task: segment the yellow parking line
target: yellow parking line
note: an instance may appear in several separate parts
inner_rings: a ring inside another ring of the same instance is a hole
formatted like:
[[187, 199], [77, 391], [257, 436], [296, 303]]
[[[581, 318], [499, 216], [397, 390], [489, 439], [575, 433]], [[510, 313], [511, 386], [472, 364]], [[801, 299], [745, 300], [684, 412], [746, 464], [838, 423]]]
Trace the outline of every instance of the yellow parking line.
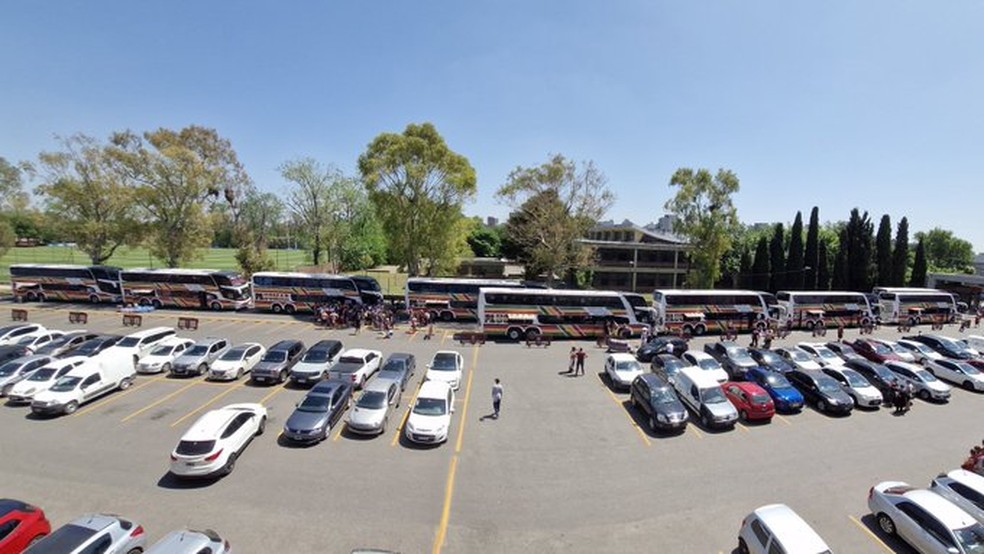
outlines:
[[789, 420], [781, 415], [775, 413], [775, 417], [788, 426], [791, 426], [792, 424]]
[[401, 421], [391, 442], [391, 447], [395, 447], [399, 441], [410, 412], [413, 408], [418, 393], [423, 380], [421, 380], [410, 402], [407, 406], [407, 408]]
[[886, 552], [893, 554], [895, 551], [885, 544], [881, 539], [859, 520], [852, 515], [848, 515], [849, 519], [853, 522], [863, 531]]
[[89, 407], [89, 408], [76, 412], [73, 416], [78, 417], [96, 410], [117, 400], [126, 396], [131, 393], [141, 389], [153, 383], [158, 382], [164, 379], [163, 375], [136, 386], [131, 386], [127, 391], [118, 392], [114, 395]]
[[456, 453], [460, 452], [462, 443], [465, 426], [467, 419], [467, 414], [473, 379], [477, 366], [478, 348], [474, 346], [471, 367], [465, 392], [464, 405], [460, 418], [460, 422], [455, 449]]
[[342, 436], [342, 432], [345, 428], [346, 423], [344, 421], [340, 421], [338, 426], [338, 430], [335, 434], [335, 436], [331, 438], [331, 442], [338, 442], [338, 439]]
[[232, 392], [245, 386], [247, 380], [243, 380], [238, 383], [230, 387], [226, 390], [216, 395], [212, 398], [192, 411], [188, 413], [170, 425], [171, 429], [177, 426], [181, 423]]
[[155, 407], [201, 383], [198, 381], [194, 381], [154, 402], [136, 411], [121, 419], [121, 423], [124, 423], [133, 418]]
[[432, 552], [438, 554], [441, 552], [446, 537], [450, 514], [452, 500], [458, 457], [456, 453], [452, 458], [447, 480], [445, 497], [441, 520], [437, 530]]
[[271, 399], [286, 388], [282, 385], [276, 388], [262, 398], [259, 402], [259, 404], [264, 405]]
[[602, 382], [601, 386], [608, 394], [638, 433], [640, 437], [646, 446], [652, 446], [652, 444], [645, 432], [636, 422], [632, 415], [625, 408], [623, 404], [608, 387]]
[[741, 431], [747, 433], [749, 432], [749, 429], [743, 424], [739, 422], [737, 424], [736, 422], [736, 427]]
[[697, 424], [692, 421], [688, 424], [687, 429], [689, 430], [693, 430], [697, 437], [703, 440], [704, 434], [699, 428]]
[[443, 347], [450, 333], [451, 334], [453, 333], [452, 332], [448, 330], [445, 330], [442, 337], [440, 344]]

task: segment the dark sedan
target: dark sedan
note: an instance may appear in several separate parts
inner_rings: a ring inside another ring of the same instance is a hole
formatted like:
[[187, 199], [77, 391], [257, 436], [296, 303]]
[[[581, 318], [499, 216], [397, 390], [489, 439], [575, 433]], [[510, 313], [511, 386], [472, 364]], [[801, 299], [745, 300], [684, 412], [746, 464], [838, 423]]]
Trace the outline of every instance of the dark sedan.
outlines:
[[796, 369], [785, 374], [786, 378], [802, 393], [808, 402], [812, 402], [819, 411], [834, 414], [848, 414], [853, 410], [854, 400], [845, 392], [837, 381], [819, 371], [813, 370], [804, 370]]
[[761, 367], [784, 374], [794, 369], [794, 366], [786, 359], [771, 350], [765, 349], [748, 349], [750, 355]]
[[757, 361], [753, 359], [747, 349], [731, 341], [722, 341], [714, 343], [709, 343], [704, 345], [704, 351], [716, 359], [723, 367], [731, 380], [744, 380], [747, 369], [759, 366]]
[[681, 431], [686, 427], [688, 419], [688, 412], [669, 384], [658, 376], [653, 374], [641, 374], [630, 384], [630, 401], [634, 408], [645, 417], [651, 430], [656, 431]]
[[0, 363], [26, 356], [31, 355], [30, 349], [22, 345], [0, 345]]
[[879, 364], [892, 360], [901, 361], [901, 358], [887, 346], [879, 342], [865, 339], [857, 339], [852, 345], [857, 352], [866, 359]]
[[652, 359], [651, 371], [667, 382], [681, 369], [690, 365], [676, 356], [669, 354], [661, 354]]
[[678, 356], [688, 349], [688, 344], [686, 340], [674, 337], [654, 337], [645, 345], [639, 348], [636, 353], [637, 359], [641, 362], [647, 363], [652, 361], [655, 356], [666, 353]]
[[966, 349], [964, 345], [950, 338], [937, 335], [923, 334], [904, 337], [904, 339], [925, 344], [944, 357], [956, 360], [966, 361], [975, 357]]
[[882, 393], [883, 397], [888, 398], [894, 387], [900, 385], [901, 381], [895, 374], [884, 365], [867, 360], [849, 360], [845, 366], [858, 372]]
[[254, 382], [262, 383], [273, 382], [282, 383], [286, 381], [292, 368], [301, 358], [305, 351], [304, 342], [297, 340], [289, 339], [280, 341], [271, 346], [261, 360], [252, 370], [251, 377]]
[[396, 381], [400, 384], [401, 390], [405, 390], [411, 377], [415, 374], [415, 355], [407, 353], [393, 353], [384, 362], [376, 378], [377, 379]]
[[99, 335], [82, 343], [72, 352], [72, 356], [80, 356], [93, 357], [119, 342], [124, 337], [117, 335]]
[[353, 390], [351, 384], [345, 381], [334, 379], [329, 379], [318, 383], [309, 391], [284, 424], [284, 437], [291, 441], [308, 443], [324, 440], [337, 423], [350, 404]]

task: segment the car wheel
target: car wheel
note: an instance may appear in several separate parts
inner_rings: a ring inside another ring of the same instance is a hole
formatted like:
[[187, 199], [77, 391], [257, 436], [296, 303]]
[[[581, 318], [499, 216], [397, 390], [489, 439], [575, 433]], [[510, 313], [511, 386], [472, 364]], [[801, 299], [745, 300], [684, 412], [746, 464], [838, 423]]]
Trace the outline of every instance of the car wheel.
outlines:
[[287, 371], [282, 369], [278, 375], [278, 383], [283, 383], [286, 381], [287, 377]]
[[143, 549], [138, 547], [127, 552], [127, 554], [141, 554], [143, 551]]
[[74, 414], [72, 413], [76, 412], [79, 406], [78, 402], [74, 401], [70, 401], [64, 408], [64, 413], [67, 415]]
[[131, 386], [133, 382], [131, 378], [124, 378], [120, 383], [119, 388], [121, 391], [126, 390]]
[[825, 401], [822, 400], [818, 401], [817, 406], [818, 410], [822, 412], [826, 412], [827, 410], [827, 406]]
[[207, 365], [203, 363], [198, 366], [197, 371], [198, 375], [201, 376], [205, 374], [207, 370]]
[[223, 468], [223, 472], [226, 476], [232, 473], [235, 467], [237, 457], [237, 453], [232, 453], [229, 457], [226, 464]]
[[244, 374], [244, 370], [243, 368], [239, 368], [237, 371], [236, 378], [238, 380], [242, 379], [242, 378]]
[[738, 545], [738, 550], [740, 554], [750, 554], [750, 552], [746, 543], [743, 538], [739, 538]]
[[877, 517], [877, 522], [880, 529], [886, 534], [894, 536], [896, 533], [896, 528], [893, 521], [890, 517], [883, 513], [879, 513]]
[[266, 416], [263, 416], [259, 424], [256, 434], [258, 436], [264, 434], [267, 419]]
[[921, 390], [918, 394], [919, 398], [925, 401], [927, 401], [930, 399], [930, 395], [929, 391], [924, 389], [925, 390]]
[[748, 421], [748, 415], [746, 411], [742, 409], [739, 413], [739, 416], [742, 421]]
[[975, 389], [973, 384], [969, 381], [964, 381], [963, 386], [966, 390], [970, 391], [974, 391]]
[[169, 373], [171, 369], [171, 365], [170, 363], [166, 363], [161, 367], [161, 372], [165, 374]]

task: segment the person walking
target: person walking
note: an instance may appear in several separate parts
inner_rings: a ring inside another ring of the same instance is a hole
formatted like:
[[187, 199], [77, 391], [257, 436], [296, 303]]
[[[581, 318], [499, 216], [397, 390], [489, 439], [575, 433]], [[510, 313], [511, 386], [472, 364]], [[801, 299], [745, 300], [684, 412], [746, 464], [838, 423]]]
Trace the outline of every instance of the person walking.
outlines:
[[492, 417], [495, 419], [499, 418], [502, 397], [503, 395], [503, 388], [500, 379], [496, 378], [492, 387], [492, 400], [494, 413]]
[[576, 347], [571, 347], [569, 358], [569, 365], [568, 369], [567, 374], [572, 374], [575, 370], [576, 358], [577, 356]]
[[584, 365], [587, 354], [583, 350], [583, 348], [578, 348], [576, 355], [575, 375], [584, 375]]

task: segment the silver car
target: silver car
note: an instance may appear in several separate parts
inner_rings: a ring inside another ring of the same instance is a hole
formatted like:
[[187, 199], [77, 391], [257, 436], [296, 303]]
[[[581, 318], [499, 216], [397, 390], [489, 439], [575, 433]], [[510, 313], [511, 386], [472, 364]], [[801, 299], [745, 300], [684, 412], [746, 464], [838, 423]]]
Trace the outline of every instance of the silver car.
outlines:
[[152, 546], [145, 554], [200, 554], [204, 553], [215, 554], [230, 554], [232, 551], [228, 541], [219, 536], [215, 531], [208, 529], [203, 531], [189, 530], [173, 531]]
[[380, 434], [385, 433], [392, 407], [399, 404], [402, 391], [398, 382], [391, 380], [382, 380], [377, 378], [369, 383], [348, 416], [347, 427], [350, 432], [361, 434]]
[[14, 384], [27, 378], [40, 368], [55, 359], [46, 355], [31, 355], [13, 359], [0, 365], [0, 397], [6, 396], [7, 392]]
[[211, 337], [198, 342], [184, 351], [171, 365], [171, 374], [176, 376], [203, 375], [207, 372], [211, 364], [230, 348], [229, 340], [222, 338]]
[[24, 554], [77, 554], [103, 552], [126, 554], [138, 554], [143, 551], [146, 545], [146, 533], [141, 525], [115, 515], [94, 514], [80, 517], [56, 530], [26, 550]]

